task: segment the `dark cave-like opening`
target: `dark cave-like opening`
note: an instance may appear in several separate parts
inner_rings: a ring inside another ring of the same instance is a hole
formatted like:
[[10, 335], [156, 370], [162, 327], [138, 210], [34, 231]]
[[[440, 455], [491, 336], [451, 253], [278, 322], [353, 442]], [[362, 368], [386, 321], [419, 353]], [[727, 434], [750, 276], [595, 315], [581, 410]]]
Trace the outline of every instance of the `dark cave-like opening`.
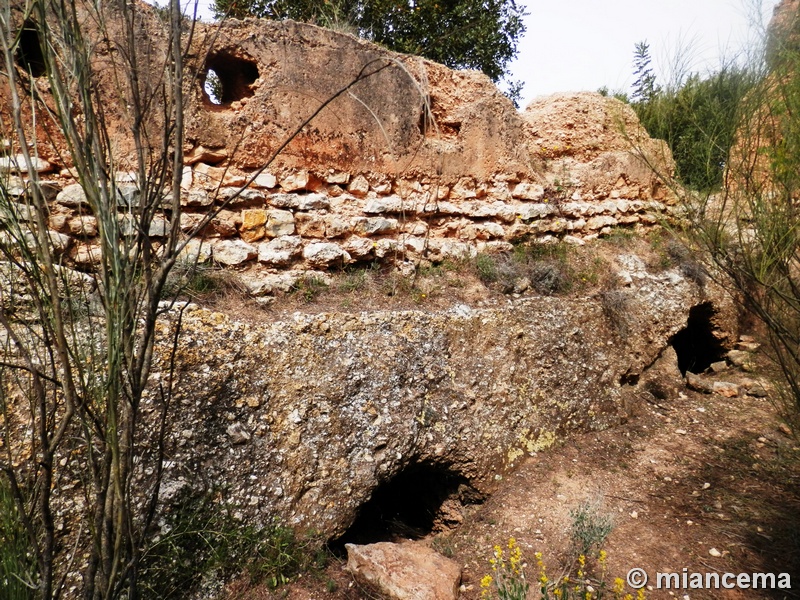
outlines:
[[33, 77], [40, 77], [46, 74], [46, 66], [44, 56], [42, 50], [40, 37], [38, 27], [35, 22], [28, 20], [23, 25], [20, 35], [18, 47], [15, 57], [17, 64]]
[[453, 515], [442, 509], [446, 501], [473, 504], [483, 500], [469, 484], [466, 478], [445, 466], [428, 463], [415, 463], [407, 467], [391, 479], [381, 484], [374, 490], [370, 499], [361, 506], [355, 520], [347, 531], [338, 539], [331, 541], [330, 546], [334, 552], [342, 552], [346, 543], [365, 544], [402, 539], [420, 539], [440, 527], [449, 525]]
[[688, 371], [699, 374], [709, 368], [712, 363], [723, 359], [726, 353], [726, 349], [714, 333], [713, 319], [715, 312], [712, 303], [704, 303], [691, 308], [686, 327], [673, 336], [670, 341], [677, 354], [679, 368], [683, 376]]
[[223, 50], [210, 54], [206, 62], [205, 76], [202, 83], [206, 98], [212, 105], [224, 106], [241, 99], [253, 96], [254, 92], [252, 88], [259, 76], [259, 70], [255, 60], [239, 56], [229, 51]]

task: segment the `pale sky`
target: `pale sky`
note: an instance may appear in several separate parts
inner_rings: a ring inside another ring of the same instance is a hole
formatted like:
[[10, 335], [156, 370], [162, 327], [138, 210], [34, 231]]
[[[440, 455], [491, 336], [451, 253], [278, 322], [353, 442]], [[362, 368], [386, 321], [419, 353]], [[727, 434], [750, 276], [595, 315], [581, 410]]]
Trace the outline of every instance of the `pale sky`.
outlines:
[[667, 77], [679, 49], [686, 48], [691, 70], [702, 72], [719, 65], [721, 56], [730, 56], [742, 47], [750, 32], [758, 35], [758, 26], [751, 28], [752, 23], [759, 20], [759, 9], [763, 23], [767, 23], [778, 0], [743, 0], [525, 0], [529, 14], [526, 18], [527, 31], [519, 47], [518, 57], [511, 66], [513, 78], [525, 81], [523, 92], [523, 106], [534, 97], [561, 91], [594, 91], [605, 85], [612, 91], [619, 89], [627, 91], [632, 82], [634, 46], [637, 42], [647, 40], [660, 77]]
[[[632, 81], [634, 45], [640, 41], [648, 41], [657, 72], [662, 79], [668, 77], [676, 56], [684, 56], [690, 70], [704, 72], [719, 65], [722, 56], [730, 57], [743, 47], [749, 35], [758, 35], [768, 21], [778, 0], [521, 0], [529, 14], [526, 18], [527, 31], [519, 46], [518, 58], [511, 64], [512, 80], [524, 80], [522, 107], [534, 97], [562, 91], [594, 91], [605, 85], [612, 91], [628, 91]], [[209, 17], [212, 0], [199, 0], [201, 17]]]

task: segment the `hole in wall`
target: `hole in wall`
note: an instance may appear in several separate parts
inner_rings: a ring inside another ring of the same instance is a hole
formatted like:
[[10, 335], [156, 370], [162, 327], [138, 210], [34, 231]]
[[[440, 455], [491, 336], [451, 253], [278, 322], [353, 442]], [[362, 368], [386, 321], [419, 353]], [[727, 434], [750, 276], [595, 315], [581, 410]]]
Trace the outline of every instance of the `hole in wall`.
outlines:
[[38, 27], [34, 21], [26, 20], [20, 33], [19, 45], [16, 52], [15, 59], [19, 66], [34, 77], [40, 77], [46, 75], [46, 66], [42, 50]]
[[670, 341], [678, 357], [678, 365], [682, 375], [689, 371], [693, 373], [700, 373], [709, 368], [712, 363], [723, 359], [726, 353], [726, 349], [714, 333], [715, 328], [713, 321], [716, 311], [711, 303], [703, 303], [690, 309], [686, 327], [673, 336]]
[[428, 463], [417, 463], [409, 466], [388, 481], [381, 484], [374, 490], [370, 499], [361, 506], [353, 523], [343, 535], [329, 544], [333, 552], [343, 552], [345, 543], [366, 544], [401, 539], [418, 539], [438, 530], [456, 525], [459, 519], [461, 505], [480, 503], [483, 497], [469, 484], [467, 479], [445, 466]]
[[209, 104], [216, 106], [226, 106], [234, 102], [254, 95], [253, 85], [259, 77], [259, 72], [256, 61], [251, 58], [241, 56], [241, 52], [235, 54], [227, 49], [210, 54], [207, 60], [202, 85], [205, 98]]
[[424, 100], [421, 104], [420, 111], [420, 115], [418, 123], [419, 132], [426, 137], [434, 126], [432, 112], [433, 106], [433, 99], [428, 95], [426, 95]]

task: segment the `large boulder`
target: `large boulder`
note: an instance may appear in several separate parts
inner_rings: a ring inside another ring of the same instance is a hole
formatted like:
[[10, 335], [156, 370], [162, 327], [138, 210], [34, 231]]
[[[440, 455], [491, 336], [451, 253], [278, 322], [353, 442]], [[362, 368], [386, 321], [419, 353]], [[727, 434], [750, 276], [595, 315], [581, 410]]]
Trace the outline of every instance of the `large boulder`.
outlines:
[[382, 593], [395, 600], [455, 600], [458, 596], [462, 568], [454, 561], [444, 557], [425, 545], [410, 542], [400, 543], [381, 542], [367, 545], [346, 544], [348, 559], [346, 569], [363, 583], [373, 586]]

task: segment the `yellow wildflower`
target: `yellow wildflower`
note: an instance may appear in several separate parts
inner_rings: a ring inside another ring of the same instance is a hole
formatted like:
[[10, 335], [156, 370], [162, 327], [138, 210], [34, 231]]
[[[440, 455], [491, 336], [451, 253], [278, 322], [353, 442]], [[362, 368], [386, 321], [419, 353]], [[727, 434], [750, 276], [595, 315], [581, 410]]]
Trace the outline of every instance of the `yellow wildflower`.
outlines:
[[644, 600], [645, 598], [645, 593], [643, 588], [639, 588], [641, 589], [637, 590], [637, 597], [636, 595], [637, 600]]
[[614, 585], [613, 589], [614, 593], [619, 594], [623, 592], [624, 588], [624, 580], [621, 578], [617, 577], [614, 581]]

